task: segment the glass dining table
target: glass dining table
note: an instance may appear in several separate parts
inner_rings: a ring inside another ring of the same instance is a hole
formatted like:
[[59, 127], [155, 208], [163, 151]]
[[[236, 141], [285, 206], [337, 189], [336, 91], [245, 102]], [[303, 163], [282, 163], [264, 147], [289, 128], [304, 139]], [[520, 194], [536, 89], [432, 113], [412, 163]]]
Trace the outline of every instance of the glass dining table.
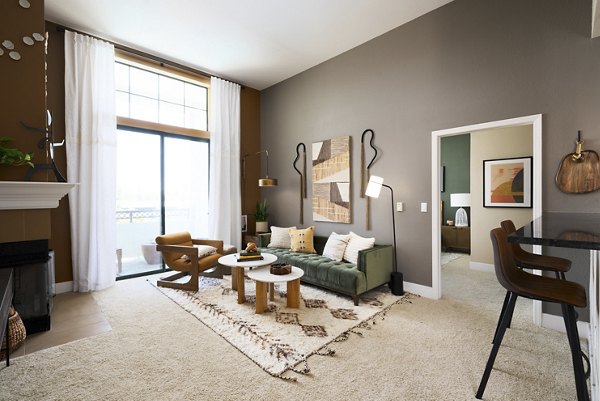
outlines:
[[600, 213], [569, 213], [547, 212], [527, 225], [520, 228], [514, 233], [509, 236], [509, 241], [525, 244], [577, 249], [589, 250], [589, 274], [588, 303], [590, 311], [589, 336], [589, 346], [591, 397], [592, 401], [600, 401], [600, 390], [598, 381], [600, 357], [599, 352], [599, 344], [600, 332], [598, 324], [599, 320], [599, 283], [600, 253]]

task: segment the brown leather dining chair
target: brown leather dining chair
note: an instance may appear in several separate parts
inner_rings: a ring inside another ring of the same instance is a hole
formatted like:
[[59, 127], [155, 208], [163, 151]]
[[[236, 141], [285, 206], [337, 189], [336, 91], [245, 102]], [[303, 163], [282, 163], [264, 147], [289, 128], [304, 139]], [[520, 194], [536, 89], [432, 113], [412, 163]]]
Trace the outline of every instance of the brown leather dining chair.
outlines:
[[[494, 264], [496, 276], [499, 282], [510, 294], [507, 308], [512, 310], [516, 301], [519, 296], [535, 300], [556, 303], [561, 305], [571, 352], [578, 401], [589, 401], [589, 394], [587, 388], [579, 337], [576, 321], [575, 307], [587, 307], [587, 302], [585, 289], [577, 283], [560, 279], [534, 275], [519, 269], [516, 265], [511, 246], [508, 242], [508, 238], [505, 229], [497, 228], [491, 231], [490, 235], [494, 253]], [[510, 317], [508, 313], [504, 313], [497, 333], [475, 398], [481, 399], [491, 373], [495, 359], [508, 326]]]
[[[557, 279], [565, 280], [565, 273], [570, 270], [572, 263], [570, 260], [558, 257], [534, 254], [526, 251], [517, 243], [509, 243], [515, 263], [519, 268], [526, 269], [538, 270], [555, 273]], [[508, 303], [511, 291], [507, 291], [503, 304], [501, 313], [497, 324], [496, 333], [493, 340], [495, 340], [502, 317], [505, 313], [509, 313], [509, 318], [508, 327], [510, 329], [514, 308], [507, 310]], [[517, 231], [515, 226], [512, 220], [503, 220], [500, 224], [508, 236]]]

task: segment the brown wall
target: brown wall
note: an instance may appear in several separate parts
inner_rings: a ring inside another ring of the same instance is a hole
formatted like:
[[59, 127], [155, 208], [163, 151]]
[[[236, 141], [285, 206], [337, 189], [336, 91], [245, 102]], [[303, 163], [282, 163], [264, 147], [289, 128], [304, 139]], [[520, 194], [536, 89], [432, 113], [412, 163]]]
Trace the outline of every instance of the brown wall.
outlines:
[[[20, 7], [17, 1], [0, 1], [0, 41], [9, 40], [13, 42], [16, 50], [21, 54], [21, 60], [16, 61], [9, 58], [7, 50], [0, 58], [0, 123], [0, 135], [15, 139], [11, 144], [25, 152], [34, 152], [34, 161], [38, 163], [46, 163], [46, 157], [45, 150], [41, 150], [36, 147], [36, 143], [42, 136], [38, 133], [24, 128], [21, 123], [34, 127], [44, 128], [46, 104], [44, 89], [45, 71], [44, 67], [45, 53], [43, 42], [37, 42], [32, 46], [25, 45], [22, 40], [23, 36], [30, 35], [34, 32], [44, 34], [44, 1], [31, 2], [31, 6], [28, 10]], [[0, 180], [24, 180], [27, 169], [25, 166], [11, 167], [0, 165]], [[45, 176], [35, 176], [36, 181], [46, 181]]]
[[260, 189], [257, 184], [261, 171], [261, 155], [254, 156], [255, 153], [261, 150], [260, 131], [260, 92], [254, 89], [244, 87], [241, 91], [241, 149], [240, 154], [243, 159], [243, 155], [253, 155], [246, 158], [245, 169], [245, 177], [242, 177], [242, 213], [248, 216], [248, 222], [247, 233], [255, 233], [255, 219], [254, 215], [256, 203], [260, 200]]
[[[65, 139], [65, 113], [64, 66], [64, 32], [57, 31], [56, 25], [50, 22], [46, 22], [46, 29], [49, 35], [47, 62], [48, 88], [47, 107], [52, 112], [55, 142], [60, 142]], [[52, 237], [48, 246], [54, 250], [55, 266], [55, 279], [57, 283], [72, 281], [71, 239], [70, 234], [69, 199], [65, 197], [61, 201], [58, 208], [51, 210], [52, 224]], [[57, 166], [64, 177], [68, 179], [66, 163], [66, 147], [54, 148], [54, 158]]]
[[[7, 49], [0, 58], [0, 136], [15, 139], [6, 146], [18, 148], [27, 153], [34, 152], [34, 163], [46, 163], [46, 150], [36, 148], [37, 141], [42, 137], [39, 133], [25, 128], [21, 123], [34, 127], [44, 128], [46, 104], [44, 85], [45, 69], [44, 70], [45, 52], [43, 42], [36, 42], [32, 47], [24, 44], [22, 38], [26, 35], [30, 36], [34, 32], [44, 35], [44, 1], [32, 2], [30, 9], [21, 8], [17, 1], [1, 1], [0, 6], [0, 41], [9, 40], [13, 42], [16, 51], [20, 52], [21, 58], [18, 62], [9, 57]], [[2, 210], [0, 214], [0, 242], [9, 242], [48, 238], [50, 234], [50, 210]], [[0, 165], [0, 181], [24, 181], [28, 167]], [[37, 181], [47, 181], [46, 173], [38, 173], [32, 178]]]
[[[267, 195], [273, 213], [272, 224], [298, 225], [297, 176], [291, 165], [296, 144], [301, 141], [307, 144], [340, 135], [353, 135], [352, 162], [352, 183], [353, 223], [347, 225], [317, 222], [316, 230], [319, 235], [352, 230], [360, 234], [376, 236], [378, 243], [392, 243], [389, 192], [373, 202], [373, 231], [365, 231], [365, 201], [357, 196], [360, 153], [360, 134], [369, 127], [376, 132], [375, 145], [380, 149], [380, 157], [372, 167], [372, 173], [383, 177], [394, 190], [396, 201], [404, 201], [405, 211], [396, 214], [399, 268], [408, 282], [431, 286], [431, 214], [419, 212], [419, 202], [428, 202], [431, 211], [431, 131], [535, 114], [543, 113], [543, 211], [600, 211], [600, 192], [583, 195], [562, 194], [554, 185], [554, 174], [563, 155], [572, 151], [577, 129], [583, 130], [586, 147], [600, 150], [600, 82], [597, 69], [600, 64], [600, 39], [590, 39], [591, 3], [586, 1], [542, 0], [504, 0], [500, 1], [456, 0], [428, 14], [266, 90], [261, 93], [261, 139], [273, 153], [270, 167], [279, 174], [280, 186]], [[310, 202], [305, 202], [305, 225], [312, 225]], [[309, 183], [309, 197], [313, 193]]]

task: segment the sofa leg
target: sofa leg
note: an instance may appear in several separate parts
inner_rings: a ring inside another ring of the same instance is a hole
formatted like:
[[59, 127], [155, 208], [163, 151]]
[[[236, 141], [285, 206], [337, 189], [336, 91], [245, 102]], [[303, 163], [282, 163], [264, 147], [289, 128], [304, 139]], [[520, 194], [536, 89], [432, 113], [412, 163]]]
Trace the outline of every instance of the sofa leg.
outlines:
[[359, 296], [357, 295], [352, 295], [352, 298], [354, 302], [354, 305], [357, 306], [359, 305]]

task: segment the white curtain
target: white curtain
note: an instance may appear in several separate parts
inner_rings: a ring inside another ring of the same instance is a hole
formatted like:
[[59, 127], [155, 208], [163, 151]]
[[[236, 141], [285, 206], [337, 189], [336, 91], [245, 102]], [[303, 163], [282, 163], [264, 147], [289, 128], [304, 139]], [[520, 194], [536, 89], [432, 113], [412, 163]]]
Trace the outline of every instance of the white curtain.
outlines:
[[110, 44], [87, 36], [65, 31], [65, 108], [67, 169], [68, 181], [79, 184], [69, 193], [74, 291], [82, 292], [98, 290], [114, 285], [116, 276], [116, 222], [115, 218], [116, 200], [116, 130], [114, 65], [114, 47]]
[[223, 240], [225, 244], [232, 244], [241, 250], [241, 205], [240, 182], [240, 85], [217, 78], [211, 77], [211, 98], [209, 124], [210, 140], [210, 179], [209, 192], [210, 238]]

